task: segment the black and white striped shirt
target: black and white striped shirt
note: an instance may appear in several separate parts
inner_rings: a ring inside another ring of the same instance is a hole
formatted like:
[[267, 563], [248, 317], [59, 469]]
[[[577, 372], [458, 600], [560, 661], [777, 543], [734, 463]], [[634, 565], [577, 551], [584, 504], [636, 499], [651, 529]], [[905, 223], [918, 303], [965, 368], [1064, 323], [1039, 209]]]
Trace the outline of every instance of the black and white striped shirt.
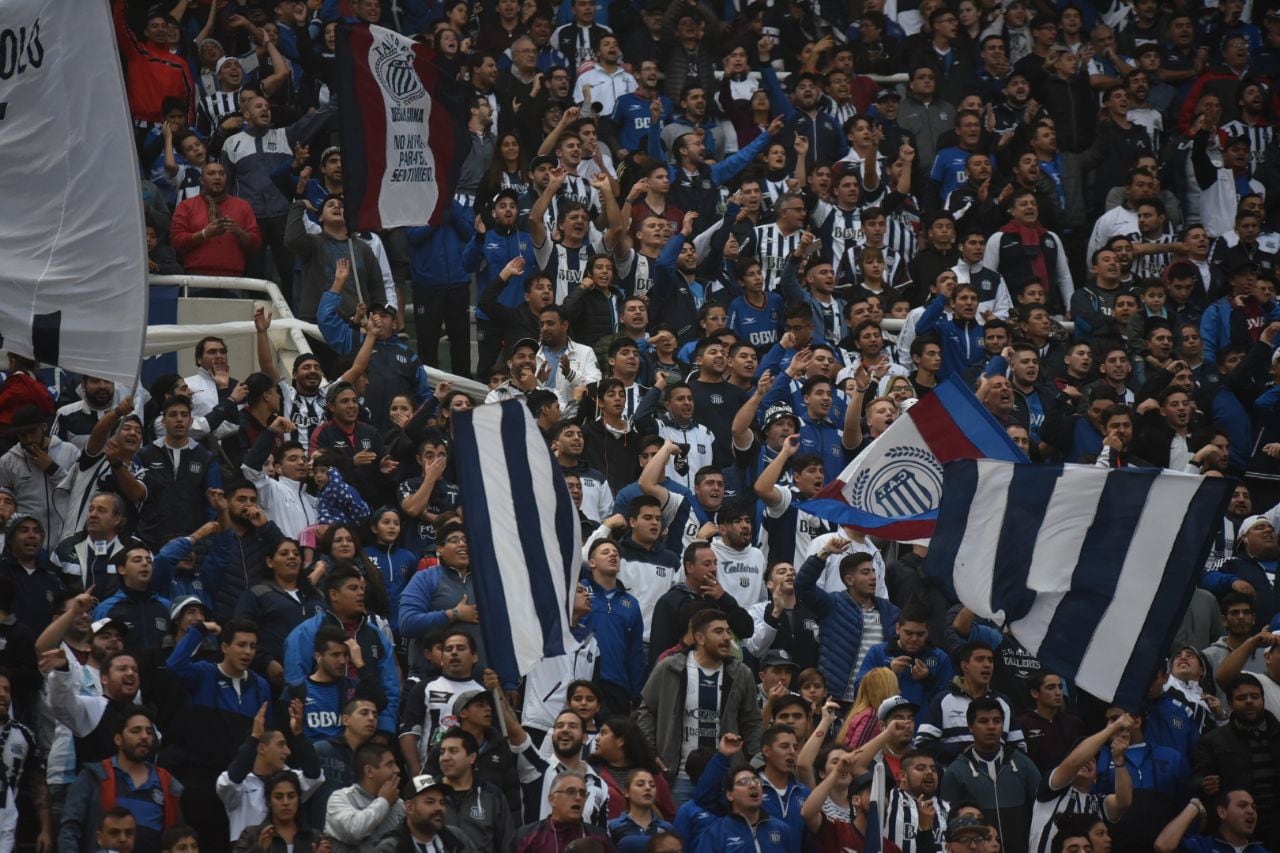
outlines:
[[[885, 837], [897, 844], [904, 853], [919, 853], [921, 846], [916, 837], [924, 831], [919, 828], [919, 806], [912, 795], [898, 788], [893, 788], [888, 791], [884, 825]], [[931, 833], [933, 840], [932, 849], [943, 850], [947, 822], [946, 817], [950, 808], [948, 803], [935, 795], [932, 799], [935, 810], [934, 824]], [[924, 845], [926, 849], [930, 849], [928, 845]]]
[[[1131, 269], [1135, 279], [1160, 278], [1164, 270], [1171, 262], [1171, 255], [1168, 251], [1154, 254], [1135, 255]], [[1174, 242], [1174, 235], [1170, 226], [1166, 222], [1165, 231], [1155, 239], [1140, 234], [1140, 241], [1146, 243], [1168, 244]]]
[[1104, 799], [1098, 795], [1080, 792], [1069, 784], [1064, 790], [1054, 791], [1049, 785], [1050, 774], [1042, 778], [1032, 809], [1030, 833], [1031, 849], [1034, 853], [1047, 853], [1058, 830], [1053, 819], [1060, 814], [1094, 814], [1104, 817]]
[[1257, 169], [1263, 165], [1266, 155], [1266, 150], [1275, 133], [1274, 127], [1269, 124], [1259, 126], [1246, 124], [1237, 119], [1223, 125], [1221, 130], [1228, 138], [1243, 134], [1248, 136], [1250, 144], [1250, 155], [1252, 166]]
[[784, 235], [777, 224], [769, 224], [754, 227], [754, 255], [761, 262], [765, 291], [774, 291], [778, 286], [783, 266], [794, 251], [798, 248], [801, 234], [799, 229], [788, 235]]
[[208, 122], [207, 126], [208, 132], [213, 132], [226, 117], [241, 111], [240, 102], [240, 91], [229, 92], [218, 90], [205, 95], [200, 99], [199, 110], [204, 122]]

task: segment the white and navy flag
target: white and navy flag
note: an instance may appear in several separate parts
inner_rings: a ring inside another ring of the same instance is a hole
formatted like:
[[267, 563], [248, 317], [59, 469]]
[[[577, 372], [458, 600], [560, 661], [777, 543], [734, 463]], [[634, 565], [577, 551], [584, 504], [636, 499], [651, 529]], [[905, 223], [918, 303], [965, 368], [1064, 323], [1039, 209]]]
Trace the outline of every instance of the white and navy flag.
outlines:
[[64, 0], [3, 0], [0, 9], [0, 348], [133, 388], [142, 354], [147, 320], [147, 252], [134, 139], [108, 2], [75, 3]]
[[1232, 482], [1156, 469], [1108, 469], [1075, 465], [1046, 466], [985, 460], [961, 460], [946, 465], [941, 506], [925, 567], [932, 578], [948, 587], [972, 612], [1010, 630], [1015, 638], [1047, 666], [1099, 698], [1134, 710], [1140, 706], [1159, 660], [1165, 655], [1188, 604], [1209, 549], [1211, 529], [1221, 523]]
[[454, 453], [482, 633], [491, 667], [502, 677], [504, 684], [514, 684], [543, 658], [565, 654], [577, 645], [570, 632], [573, 599], [581, 563], [581, 533], [576, 509], [563, 477], [526, 404], [515, 400], [481, 406], [453, 415]]

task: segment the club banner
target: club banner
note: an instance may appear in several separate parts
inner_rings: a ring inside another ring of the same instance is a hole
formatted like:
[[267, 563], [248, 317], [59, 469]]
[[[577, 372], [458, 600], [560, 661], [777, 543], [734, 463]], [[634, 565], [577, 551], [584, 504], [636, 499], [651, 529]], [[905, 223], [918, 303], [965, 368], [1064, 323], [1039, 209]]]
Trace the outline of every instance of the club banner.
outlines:
[[393, 31], [376, 25], [342, 23], [338, 28], [336, 50], [338, 69], [337, 83], [344, 170], [344, 205], [349, 225], [358, 230], [378, 230], [403, 226], [436, 225], [449, 206], [458, 167], [465, 152], [459, 142], [459, 124], [465, 133], [465, 120], [459, 123], [441, 97], [443, 79], [431, 49]]
[[128, 388], [134, 387], [141, 359], [147, 318], [147, 251], [134, 138], [109, 3], [75, 3], [64, 0], [5, 0], [0, 5], [0, 272], [0, 348], [72, 371], [109, 379]]

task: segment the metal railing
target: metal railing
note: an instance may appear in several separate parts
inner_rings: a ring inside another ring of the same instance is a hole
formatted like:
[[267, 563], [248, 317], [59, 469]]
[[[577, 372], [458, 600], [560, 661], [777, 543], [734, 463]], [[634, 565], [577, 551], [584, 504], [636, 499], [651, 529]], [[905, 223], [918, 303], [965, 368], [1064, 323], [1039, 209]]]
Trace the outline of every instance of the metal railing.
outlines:
[[[239, 277], [221, 277], [190, 275], [153, 276], [148, 277], [151, 286], [176, 286], [180, 288], [180, 296], [187, 296], [190, 288], [254, 293], [270, 304], [272, 317], [271, 332], [284, 332], [273, 336], [272, 344], [278, 359], [286, 369], [293, 359], [288, 356], [313, 353], [308, 336], [323, 341], [323, 335], [317, 324], [295, 318], [277, 283], [267, 280]], [[147, 327], [146, 352], [148, 356], [172, 352], [193, 345], [201, 337], [208, 335], [230, 337], [255, 334], [254, 323], [250, 320], [203, 324], [184, 323], [153, 325]], [[481, 402], [489, 391], [484, 384], [428, 366], [426, 370], [432, 385], [446, 380], [473, 399]]]

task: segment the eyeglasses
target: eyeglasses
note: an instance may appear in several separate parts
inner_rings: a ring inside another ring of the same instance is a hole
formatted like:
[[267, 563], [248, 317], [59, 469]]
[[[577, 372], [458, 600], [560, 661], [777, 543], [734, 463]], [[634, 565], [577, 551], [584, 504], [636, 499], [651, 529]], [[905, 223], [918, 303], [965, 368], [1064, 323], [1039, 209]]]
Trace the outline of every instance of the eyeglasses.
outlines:
[[572, 798], [585, 798], [589, 792], [584, 788], [564, 788], [552, 793], [563, 795]]
[[985, 836], [972, 835], [968, 837], [949, 842], [949, 845], [971, 849], [977, 849], [987, 841]]
[[745, 787], [749, 788], [754, 787], [761, 787], [761, 782], [759, 778], [754, 776], [742, 777], [734, 781], [733, 785], [736, 787]]
[[458, 545], [467, 543], [465, 535], [456, 535], [451, 535], [444, 540], [444, 544], [449, 545]]

